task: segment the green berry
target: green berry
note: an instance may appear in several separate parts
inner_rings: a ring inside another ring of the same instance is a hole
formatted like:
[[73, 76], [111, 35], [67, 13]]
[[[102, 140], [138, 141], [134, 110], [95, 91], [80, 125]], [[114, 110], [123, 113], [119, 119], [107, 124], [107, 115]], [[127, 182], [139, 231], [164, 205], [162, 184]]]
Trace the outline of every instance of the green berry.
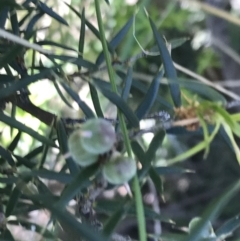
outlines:
[[109, 183], [119, 185], [119, 184], [123, 184], [129, 181], [136, 174], [137, 168], [135, 160], [131, 158], [122, 156], [121, 155], [120, 153], [115, 152], [108, 162], [105, 163], [103, 167], [103, 174], [105, 178]]
[[80, 130], [77, 130], [71, 134], [68, 140], [69, 151], [76, 163], [77, 163], [81, 166], [88, 166], [94, 163], [98, 160], [98, 155], [87, 152], [82, 146], [81, 140], [82, 138], [82, 134]]
[[116, 135], [113, 127], [111, 123], [103, 119], [90, 119], [82, 125], [81, 130], [82, 134], [81, 143], [82, 147], [88, 152], [94, 154], [102, 154], [107, 152], [111, 150], [113, 146], [116, 141]]

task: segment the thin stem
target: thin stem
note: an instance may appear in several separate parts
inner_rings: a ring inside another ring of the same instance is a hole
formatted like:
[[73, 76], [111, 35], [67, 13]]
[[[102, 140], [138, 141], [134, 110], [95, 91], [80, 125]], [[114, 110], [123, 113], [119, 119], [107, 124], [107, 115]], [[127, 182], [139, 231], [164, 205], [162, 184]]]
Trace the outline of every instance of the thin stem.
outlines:
[[[145, 219], [143, 205], [141, 192], [137, 174], [134, 176], [133, 186], [137, 212], [138, 226], [140, 241], [145, 241], [147, 240], [146, 229]], [[110, 81], [112, 88], [113, 91], [118, 94], [117, 88], [114, 76], [114, 74], [109, 54], [105, 37], [103, 25], [102, 21], [100, 8], [99, 4], [99, 0], [95, 0], [95, 5], [97, 18], [99, 29], [102, 44], [108, 72]], [[121, 129], [123, 136], [125, 146], [129, 157], [132, 157], [132, 153], [128, 132], [124, 118], [123, 114], [118, 110], [118, 115]]]

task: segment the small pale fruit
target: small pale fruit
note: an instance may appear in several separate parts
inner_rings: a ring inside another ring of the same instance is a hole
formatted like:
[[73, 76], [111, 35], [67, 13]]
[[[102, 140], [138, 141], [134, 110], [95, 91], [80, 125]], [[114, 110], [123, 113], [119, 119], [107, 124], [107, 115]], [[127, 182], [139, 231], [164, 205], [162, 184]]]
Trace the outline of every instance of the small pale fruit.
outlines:
[[83, 148], [88, 152], [94, 154], [102, 154], [107, 152], [111, 150], [113, 146], [116, 141], [116, 135], [113, 127], [111, 123], [103, 119], [99, 118], [100, 119], [91, 119], [84, 123], [81, 128], [82, 135], [81, 142]]
[[82, 146], [81, 140], [82, 136], [81, 131], [79, 130], [75, 130], [70, 136], [68, 140], [68, 143], [69, 151], [71, 155], [75, 161], [77, 163], [81, 166], [86, 167], [84, 166], [88, 166], [94, 163], [98, 160], [98, 155], [87, 152]]
[[120, 153], [115, 152], [108, 162], [105, 163], [103, 167], [103, 173], [104, 177], [109, 183], [119, 185], [119, 184], [123, 184], [129, 181], [136, 174], [137, 168], [135, 160], [131, 158], [122, 156], [121, 155]]

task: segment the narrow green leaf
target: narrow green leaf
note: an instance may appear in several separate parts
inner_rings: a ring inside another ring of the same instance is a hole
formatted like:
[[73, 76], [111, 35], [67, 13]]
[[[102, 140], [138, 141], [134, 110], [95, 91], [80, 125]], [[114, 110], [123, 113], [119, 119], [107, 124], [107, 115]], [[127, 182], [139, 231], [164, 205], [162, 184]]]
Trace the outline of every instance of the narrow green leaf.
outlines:
[[152, 162], [148, 162], [148, 160], [146, 156], [146, 154], [143, 149], [137, 141], [132, 141], [131, 144], [132, 150], [134, 153], [134, 154], [140, 162], [142, 166], [142, 168], [138, 171], [138, 175], [140, 180], [144, 178], [148, 174], [151, 163]]
[[[50, 191], [46, 184], [40, 179], [37, 176], [36, 178], [35, 176], [34, 181], [37, 187], [38, 191], [38, 192], [40, 195], [44, 195], [49, 196], [51, 200], [58, 199], [58, 197], [54, 196], [53, 197], [52, 191]], [[24, 176], [23, 178], [25, 178]]]
[[17, 167], [22, 166], [24, 166], [31, 169], [35, 168], [37, 165], [37, 161], [35, 160], [29, 160], [21, 156], [14, 154], [14, 158], [15, 157], [17, 161], [16, 165]]
[[[41, 169], [44, 165], [47, 159], [47, 155], [48, 153], [49, 147], [48, 145], [44, 145], [44, 147], [41, 157], [39, 164], [38, 163], [38, 168]], [[48, 138], [50, 139], [54, 139], [51, 137], [53, 137], [53, 133], [55, 133], [54, 121], [51, 126], [51, 129], [49, 135], [48, 133]]]
[[[61, 119], [58, 119], [56, 129], [57, 127], [57, 132], [58, 140], [60, 148], [62, 155], [69, 153], [68, 145], [67, 141], [68, 139], [65, 126], [64, 125]], [[73, 175], [77, 173], [79, 169], [77, 165], [71, 156], [66, 158], [65, 158], [68, 168], [71, 174], [73, 174]]]
[[234, 150], [234, 152], [236, 156], [236, 158], [240, 166], [240, 150], [238, 144], [237, 144], [232, 131], [230, 127], [230, 126], [223, 122], [222, 125], [225, 131], [225, 132], [229, 139]]
[[19, 179], [16, 177], [5, 177], [7, 178], [3, 177], [0, 177], [0, 183], [7, 184], [15, 184]]
[[[150, 24], [156, 41], [159, 49], [160, 54], [161, 52], [161, 57], [164, 67], [167, 78], [171, 80], [177, 80], [177, 74], [170, 55], [163, 38], [159, 33], [154, 23], [151, 18], [149, 18]], [[182, 106], [181, 105], [181, 95], [179, 85], [178, 83], [169, 83], [171, 95], [175, 106], [178, 107]]]
[[184, 241], [197, 241], [200, 236], [202, 232], [208, 225], [209, 221], [212, 222], [213, 222], [218, 215], [219, 215], [222, 210], [235, 194], [239, 191], [240, 187], [240, 181], [238, 181], [224, 192], [217, 200], [211, 203], [207, 208], [202, 217], [201, 222], [200, 220], [196, 226], [195, 225], [191, 233]]
[[124, 198], [120, 198], [117, 200], [113, 200], [107, 199], [101, 200], [97, 200], [96, 205], [96, 209], [98, 213], [102, 214], [106, 214], [110, 216], [114, 213], [118, 211], [122, 206], [123, 202], [125, 202], [125, 200]]
[[122, 92], [122, 95], [121, 95], [124, 100], [127, 101], [128, 97], [129, 97], [130, 91], [132, 84], [132, 73], [133, 71], [131, 66], [129, 66], [127, 72], [126, 78], [124, 80], [125, 84]]
[[187, 173], [194, 173], [195, 171], [175, 166], [170, 166], [168, 167], [154, 167], [155, 171], [160, 175], [166, 176], [167, 175], [177, 175]]
[[15, 119], [12, 118], [7, 116], [2, 113], [0, 113], [0, 121], [1, 121], [10, 126], [19, 130], [20, 131], [24, 132], [41, 142], [47, 145], [53, 146], [55, 147], [54, 141], [50, 140], [44, 136], [41, 135], [35, 131], [28, 127], [23, 124]]
[[62, 61], [74, 64], [80, 67], [83, 67], [88, 69], [92, 71], [95, 70], [97, 70], [97, 66], [94, 64], [88, 61], [83, 59], [84, 58], [77, 58], [72, 56], [62, 55], [46, 54], [46, 58], [47, 57], [51, 59], [58, 59]]
[[64, 19], [55, 12], [45, 4], [42, 2], [38, 0], [39, 1], [35, 1], [37, 2], [37, 7], [45, 13], [59, 22], [67, 26], [68, 26], [68, 24], [65, 19]]
[[198, 81], [191, 80], [189, 79], [185, 79], [179, 78], [179, 82], [180, 86], [186, 88], [187, 90], [191, 90], [194, 94], [196, 93], [200, 95], [202, 97], [208, 100], [213, 101], [220, 101], [224, 106], [227, 102], [224, 96], [214, 89]]
[[11, 63], [11, 62], [22, 50], [24, 48], [17, 45], [15, 46], [14, 46], [9, 50], [2, 56], [1, 55], [0, 62], [0, 69], [4, 67], [5, 67], [6, 63]]
[[[85, 8], [83, 8], [81, 18], [81, 25], [80, 32], [79, 43], [78, 50], [79, 54], [78, 57], [81, 58], [83, 57], [84, 48], [85, 34]], [[80, 70], [81, 68], [82, 67], [77, 68]]]
[[[109, 43], [109, 46], [111, 46], [111, 50], [114, 51], [122, 41], [123, 39], [126, 35], [133, 22], [133, 18], [134, 19], [132, 16], [127, 22], [119, 31]], [[103, 50], [99, 55], [96, 61], [96, 63], [98, 66], [102, 64], [104, 60], [104, 55]]]
[[147, 159], [150, 164], [152, 160], [153, 161], [154, 158], [157, 151], [161, 146], [165, 136], [165, 131], [163, 130], [161, 130], [157, 132], [154, 136], [152, 140], [146, 153], [146, 159]]
[[149, 171], [149, 175], [154, 184], [156, 191], [162, 194], [163, 194], [163, 184], [161, 178], [153, 167], [150, 167]]
[[[117, 212], [122, 205], [123, 200], [117, 201], [102, 200], [98, 200], [96, 204], [96, 210], [98, 213], [102, 213], [112, 215], [112, 213], [113, 213]], [[159, 220], [165, 223], [169, 223], [173, 224], [174, 223], [172, 220], [165, 216], [157, 213], [150, 208], [146, 207], [144, 207], [144, 209], [145, 217], [150, 220]], [[132, 203], [132, 204], [129, 208], [126, 213], [126, 215], [131, 216], [136, 216], [136, 208], [134, 203]]]
[[95, 115], [88, 105], [83, 101], [80, 99], [79, 95], [75, 92], [66, 84], [62, 82], [60, 82], [60, 83], [65, 90], [78, 105], [83, 112], [86, 116], [88, 118], [94, 118], [95, 116]]
[[[163, 241], [174, 241], [185, 240], [187, 236], [186, 234], [182, 234], [170, 233], [166, 233], [166, 232], [160, 235], [152, 234], [147, 235], [150, 237], [148, 238], [150, 238]], [[213, 240], [203, 239], [205, 240], [200, 240], [203, 241], [215, 241], [217, 240]], [[199, 239], [198, 241], [200, 241]]]
[[55, 203], [51, 203], [48, 199], [44, 199], [41, 195], [38, 200], [38, 198], [29, 197], [34, 201], [32, 202], [37, 202], [40, 200], [43, 205], [42, 206], [46, 208], [50, 211], [51, 211], [52, 215], [58, 219], [62, 227], [68, 232], [74, 236], [74, 239], [81, 237], [82, 238], [89, 241], [109, 241], [108, 237], [103, 236], [103, 234], [95, 230], [89, 225], [85, 223], [81, 223], [77, 221], [76, 217], [71, 214], [64, 209], [60, 209]]
[[33, 16], [31, 20], [29, 22], [26, 28], [25, 33], [27, 35], [32, 33], [34, 29], [34, 27], [39, 19], [45, 14], [42, 12], [38, 12], [37, 14]]
[[24, 9], [21, 5], [17, 4], [15, 0], [2, 0], [0, 1], [0, 5], [1, 9], [3, 7], [14, 7], [16, 9], [20, 10]]
[[59, 86], [58, 85], [57, 81], [53, 81], [53, 84], [56, 90], [60, 97], [66, 105], [72, 109], [73, 108], [71, 104], [70, 102], [69, 104], [69, 102], [65, 96], [62, 92]]
[[146, 207], [144, 207], [144, 214], [145, 212], [146, 219], [153, 220], [158, 220], [162, 222], [167, 223], [174, 224], [174, 223], [170, 218], [163, 215], [157, 213], [150, 208]]
[[238, 122], [233, 120], [232, 116], [222, 107], [217, 105], [214, 105], [214, 109], [220, 114], [223, 119], [224, 117], [224, 124], [227, 124], [230, 128], [233, 133], [239, 137], [240, 137], [240, 126]]
[[15, 163], [10, 152], [9, 151], [5, 149], [0, 145], [0, 156], [6, 160], [10, 166], [15, 167]]
[[47, 74], [51, 73], [56, 67], [51, 67], [53, 68], [48, 68], [44, 70], [39, 73], [32, 76], [28, 76], [25, 78], [21, 79], [21, 81], [17, 81], [13, 82], [13, 83], [5, 88], [0, 89], [0, 99], [2, 99], [7, 97], [19, 90], [20, 90], [25, 87], [29, 85], [30, 84], [43, 79], [46, 78]]
[[146, 154], [140, 144], [136, 141], [132, 141], [131, 144], [132, 149], [135, 155], [138, 159], [142, 165], [144, 167], [146, 164]]
[[[177, 48], [182, 45], [187, 41], [189, 40], [189, 38], [183, 37], [181, 38], [173, 39], [168, 42], [169, 44], [170, 46], [171, 44], [171, 50], [175, 49], [176, 48]], [[152, 47], [149, 51], [154, 53], [154, 56], [156, 56], [160, 55], [159, 49], [157, 45], [156, 45]]]
[[99, 85], [95, 86], [101, 91], [103, 95], [119, 108], [121, 111], [125, 116], [131, 126], [137, 128], [139, 127], [139, 121], [135, 114], [133, 112], [129, 107], [125, 101], [120, 96], [113, 92], [106, 89]]
[[[11, 109], [11, 115], [10, 113], [11, 118], [16, 118], [16, 110], [17, 108], [15, 104], [12, 104]], [[13, 135], [13, 129], [11, 126], [10, 131], [12, 137]]]
[[136, 115], [140, 121], [146, 114], [147, 114], [153, 105], [155, 101], [158, 94], [159, 87], [161, 78], [163, 77], [164, 71], [165, 70], [161, 69], [151, 83], [149, 88], [143, 100], [139, 105], [136, 111], [135, 110]]
[[11, 8], [10, 13], [11, 11], [10, 15], [10, 19], [13, 33], [18, 36], [19, 36], [19, 28], [17, 14], [15, 9], [13, 8]]
[[99, 168], [99, 166], [98, 164], [94, 164], [81, 170], [74, 178], [72, 181], [62, 193], [60, 198], [56, 205], [57, 206], [60, 208], [66, 206], [71, 199], [75, 197], [74, 196], [81, 192], [81, 190], [90, 184], [90, 182], [89, 178], [96, 174]]
[[[144, 84], [139, 81], [140, 80], [133, 79], [132, 82], [132, 86], [131, 90], [137, 90], [144, 94], [144, 96], [147, 92], [147, 85]], [[156, 101], [161, 104], [165, 107], [169, 109], [172, 109], [173, 108], [172, 104], [171, 104], [168, 102], [163, 98], [159, 96], [158, 95]], [[121, 71], [116, 71], [117, 75], [122, 79], [126, 79], [126, 74]]]
[[13, 152], [17, 146], [19, 141], [21, 137], [21, 133], [19, 130], [16, 136], [15, 136], [13, 140], [9, 145], [7, 149], [11, 152]]
[[[87, 26], [98, 39], [100, 40], [100, 35], [98, 30], [86, 19], [85, 18], [85, 22]], [[82, 19], [82, 15], [73, 7], [69, 4], [65, 2], [65, 3], [77, 16], [81, 19]]]
[[[85, 23], [91, 32], [100, 40], [101, 40], [100, 34], [98, 30], [85, 18]], [[82, 19], [82, 15], [72, 6], [65, 2], [66, 5], [81, 19]], [[109, 53], [113, 53], [113, 51], [110, 45], [107, 42], [108, 48], [108, 50], [111, 52]]]
[[53, 180], [58, 181], [62, 183], [68, 183], [72, 181], [73, 177], [71, 174], [69, 174], [61, 172], [55, 172], [50, 170], [43, 169], [39, 170], [31, 170], [31, 172], [23, 172], [18, 174], [23, 178], [29, 178], [38, 177], [49, 180]]
[[24, 23], [28, 20], [29, 20], [29, 16], [32, 14], [33, 10], [34, 9], [30, 9], [22, 18], [19, 22], [19, 28], [21, 28]]
[[103, 114], [100, 102], [98, 95], [98, 93], [95, 87], [90, 83], [89, 82], [89, 87], [92, 101], [94, 106], [95, 111], [98, 117], [100, 117], [104, 118], [104, 114]]
[[[1, 8], [0, 15], [0, 28], [4, 29], [5, 25], [8, 15], [9, 9], [9, 5], [6, 4], [6, 6], [2, 6]], [[2, 2], [1, 0], [0, 4]]]
[[[98, 85], [96, 86], [101, 86], [101, 87], [110, 91], [112, 90], [111, 85], [110, 83], [102, 79], [93, 77], [94, 84]], [[121, 92], [122, 90], [122, 89], [118, 87], [118, 92]]]
[[226, 222], [219, 228], [218, 228], [216, 232], [215, 232], [217, 237], [220, 238], [224, 239], [226, 237], [232, 234], [236, 229], [240, 227], [240, 218], [239, 214], [234, 217], [230, 219]]
[[109, 219], [108, 219], [104, 225], [103, 232], [106, 236], [107, 236], [111, 235], [117, 225], [121, 220], [124, 214], [125, 214], [125, 210], [124, 212], [122, 205], [115, 213], [111, 215]]
[[171, 49], [174, 49], [179, 47], [185, 43], [186, 42], [190, 40], [190, 38], [186, 37], [180, 37], [182, 38], [173, 39], [168, 42], [171, 44]]
[[75, 49], [71, 47], [69, 47], [65, 45], [51, 41], [47, 40], [42, 40], [44, 41], [36, 41], [35, 43], [38, 45], [43, 46], [47, 45], [48, 46], [53, 46], [58, 47], [63, 49], [72, 51], [77, 52], [76, 49]]
[[34, 158], [41, 153], [42, 153], [43, 149], [44, 149], [44, 145], [40, 145], [42, 146], [37, 147], [31, 151], [26, 155], [25, 154], [24, 158], [29, 159], [29, 160]]
[[17, 204], [19, 199], [21, 195], [21, 193], [18, 186], [17, 186], [13, 189], [8, 201], [5, 214], [7, 218], [8, 217], [12, 214], [12, 213]]

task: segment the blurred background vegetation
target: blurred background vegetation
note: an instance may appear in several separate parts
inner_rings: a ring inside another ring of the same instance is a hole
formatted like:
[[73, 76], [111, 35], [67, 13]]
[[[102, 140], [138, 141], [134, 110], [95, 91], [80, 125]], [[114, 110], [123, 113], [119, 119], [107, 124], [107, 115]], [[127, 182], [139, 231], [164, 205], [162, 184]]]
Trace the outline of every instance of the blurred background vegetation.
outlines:
[[[160, 32], [168, 42], [175, 39], [184, 38], [188, 39], [179, 47], [172, 50], [172, 58], [174, 62], [208, 79], [214, 83], [225, 86], [238, 94], [240, 70], [239, 65], [231, 53], [224, 53], [224, 44], [228, 45], [237, 56], [240, 50], [240, 28], [239, 24], [240, 6], [239, 1], [200, 1], [196, 1], [142, 0], [127, 0], [123, 1], [109, 1], [109, 6], [101, 0], [101, 9], [105, 30], [106, 40], [111, 40], [127, 21], [136, 13], [135, 26], [135, 34], [142, 47], [146, 50], [151, 49], [155, 44], [151, 28], [143, 8], [145, 7]], [[154, 206], [153, 198], [157, 195], [161, 211], [161, 215], [174, 221], [177, 225], [167, 222], [161, 224], [164, 232], [180, 233], [185, 231], [191, 219], [202, 214], [209, 203], [225, 191], [228, 186], [239, 179], [240, 171], [234, 152], [220, 134], [211, 145], [211, 150], [206, 160], [203, 159], [203, 152], [198, 153], [182, 163], [175, 165], [176, 169], [172, 169], [161, 176], [162, 188], [160, 192], [154, 195], [150, 183], [145, 183], [143, 187], [143, 201], [150, 207]], [[27, 38], [28, 34], [32, 35], [29, 41], [40, 44], [46, 49], [51, 49], [57, 55], [72, 55], [77, 56], [81, 24], [81, 20], [68, 4], [80, 14], [85, 8], [85, 17], [94, 27], [98, 28], [95, 10], [94, 1], [88, 0], [81, 1], [77, 0], [53, 0], [43, 1], [69, 24], [65, 25], [48, 15], [34, 9], [36, 5], [28, 1], [0, 1], [0, 24], [4, 16], [4, 12], [8, 5], [11, 10], [5, 23], [0, 27], [17, 34], [11, 23], [16, 7], [17, 19], [19, 26], [19, 35]], [[66, 118], [84, 118], [84, 114], [75, 102], [70, 104], [74, 107], [70, 109], [64, 102], [53, 83], [46, 79], [29, 85], [30, 99], [35, 105], [56, 115]], [[40, 151], [47, 147], [27, 134], [22, 133], [14, 150], [15, 158], [22, 157], [28, 158], [32, 154], [31, 162], [30, 166], [22, 165], [18, 168], [21, 172], [31, 170], [31, 167], [44, 160], [44, 168], [58, 172], [64, 169], [65, 160], [57, 148], [50, 148], [44, 152]], [[170, 133], [164, 140], [162, 145], [156, 153], [155, 163], [158, 167], [167, 165], [167, 160], [183, 152], [197, 143], [203, 138], [199, 133], [178, 135]], [[158, 56], [149, 56], [137, 60], [133, 67], [133, 76], [143, 84], [143, 88], [147, 87], [157, 71], [161, 62]], [[69, 62], [63, 65], [64, 75], [69, 76], [70, 86], [88, 106], [94, 109], [88, 83], [73, 74], [78, 72], [78, 67]], [[20, 108], [7, 103], [5, 112], [44, 136], [50, 136], [50, 127]], [[118, 60], [125, 61], [142, 51], [133, 37], [133, 31], [131, 27], [127, 34], [116, 50]], [[52, 61], [44, 55], [29, 49], [24, 55], [24, 61], [29, 75], [37, 74], [41, 66], [52, 67]], [[87, 26], [85, 36], [85, 42], [83, 55], [85, 60], [94, 62], [102, 50], [102, 44]], [[26, 214], [18, 203], [13, 214], [30, 222], [45, 226], [48, 222], [49, 214], [32, 207], [33, 211]], [[37, 236], [32, 236], [31, 225], [23, 225], [23, 220], [17, 228], [13, 221], [8, 223], [15, 240], [53, 240]], [[227, 220], [238, 215], [240, 209], [239, 194], [224, 210], [219, 218], [213, 223], [214, 229], [219, 228]], [[2, 146], [6, 147], [13, 143], [14, 137], [19, 133], [17, 129], [12, 128], [1, 121], [0, 125]], [[128, 217], [118, 225], [117, 230], [136, 239], [136, 220]], [[113, 190], [106, 190], [99, 198], [102, 203], [102, 209], [107, 203], [103, 203], [105, 199], [116, 200], [120, 197], [124, 200], [126, 195], [124, 187]], [[116, 118], [116, 108], [99, 92], [100, 101], [105, 117]], [[144, 96], [143, 92], [133, 89], [127, 104], [133, 109], [136, 108]], [[203, 7], [205, 3], [218, 8], [239, 21], [237, 24], [229, 19], [225, 19]], [[58, 182], [50, 180], [45, 180], [45, 184], [56, 196], [62, 192], [63, 185]], [[171, 103], [171, 98], [164, 84], [160, 84], [159, 96]], [[142, 148], [146, 150], [154, 135], [148, 133], [143, 136], [141, 142]], [[161, 100], [154, 104], [152, 111], [166, 110], [173, 114]], [[5, 54], [6, 43], [4, 39], [0, 37], [1, 47], [1, 54]], [[228, 240], [239, 240], [240, 233], [238, 229]], [[47, 40], [69, 47], [69, 49], [47, 44]], [[191, 99], [197, 98], [194, 92], [186, 90], [185, 94]], [[98, 78], [106, 79], [108, 74], [105, 70], [98, 73]], [[146, 121], [141, 123], [142, 128], [147, 128], [154, 121]], [[106, 220], [106, 215], [99, 210], [99, 217], [102, 221]], [[154, 222], [148, 221], [148, 229], [153, 230]], [[32, 11], [19, 8], [23, 5], [32, 7]], [[179, 71], [177, 76], [186, 79], [187, 75]], [[3, 182], [1, 186], [2, 193], [6, 193], [6, 186]], [[11, 66], [11, 73], [16, 77], [17, 70]], [[30, 230], [27, 238], [22, 226]], [[126, 72], [126, 66], [120, 66], [119, 70]], [[1, 75], [6, 74], [6, 69], [1, 68]], [[5, 200], [3, 195], [3, 205], [10, 200]], [[71, 98], [66, 97], [67, 101], [72, 102]], [[73, 240], [67, 236], [64, 240]], [[11, 240], [4, 237], [0, 240]], [[228, 96], [224, 96], [227, 100], [231, 100]], [[238, 228], [240, 222], [233, 227]], [[121, 85], [120, 77], [117, 84]], [[233, 111], [240, 111], [237, 107]], [[5, 162], [1, 160], [3, 167]]]

